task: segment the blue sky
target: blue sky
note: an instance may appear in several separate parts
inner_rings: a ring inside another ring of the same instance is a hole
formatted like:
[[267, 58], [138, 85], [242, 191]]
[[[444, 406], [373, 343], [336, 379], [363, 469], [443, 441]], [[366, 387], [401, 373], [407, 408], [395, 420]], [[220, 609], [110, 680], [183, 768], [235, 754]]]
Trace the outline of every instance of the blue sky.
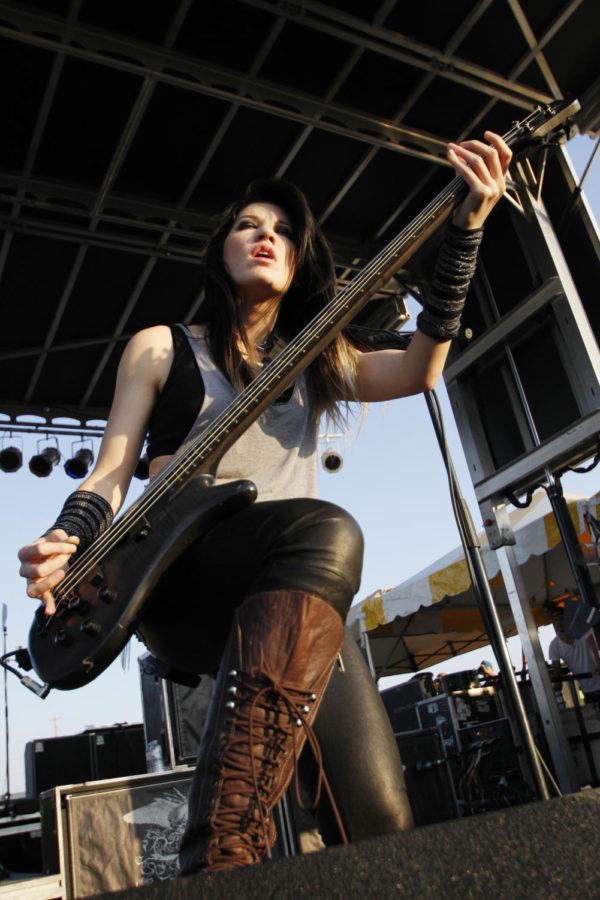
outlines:
[[[446, 477], [423, 397], [370, 406], [362, 426], [339, 442], [345, 461], [340, 473], [332, 476], [320, 471], [320, 495], [347, 508], [361, 524], [367, 540], [363, 581], [357, 600], [379, 588], [397, 585], [459, 544], [450, 505]], [[76, 733], [86, 727], [141, 721], [141, 708], [136, 658], [144, 651], [143, 644], [132, 641], [130, 670], [125, 671], [119, 659], [94, 683], [73, 692], [52, 692], [43, 702], [9, 677], [11, 793], [24, 790], [23, 756], [26, 740]], [[25, 644], [35, 604], [24, 593], [24, 583], [17, 573], [16, 550], [51, 525], [67, 494], [77, 486], [59, 469], [46, 479], [36, 479], [25, 466], [13, 475], [0, 474], [2, 517], [0, 524], [0, 571], [2, 575], [0, 601], [8, 603], [8, 649]], [[461, 485], [477, 526], [481, 521], [466, 465], [444, 389], [439, 386], [449, 443]], [[600, 469], [588, 475], [568, 475], [564, 480], [565, 490], [588, 496], [600, 490]], [[593, 141], [577, 137], [568, 146], [577, 172], [581, 172], [592, 152]], [[600, 207], [600, 166], [596, 160], [584, 188], [598, 218]], [[445, 670], [469, 668], [491, 653], [479, 650], [443, 666]], [[0, 784], [5, 792], [4, 734], [2, 730], [0, 749]], [[26, 460], [35, 452], [35, 439], [24, 438]], [[521, 663], [518, 639], [509, 641], [515, 662]], [[135, 480], [127, 500], [134, 500], [143, 486]], [[71, 449], [68, 439], [62, 446], [64, 456]], [[547, 645], [549, 629], [543, 629], [543, 643]], [[419, 307], [412, 305], [413, 319]]]

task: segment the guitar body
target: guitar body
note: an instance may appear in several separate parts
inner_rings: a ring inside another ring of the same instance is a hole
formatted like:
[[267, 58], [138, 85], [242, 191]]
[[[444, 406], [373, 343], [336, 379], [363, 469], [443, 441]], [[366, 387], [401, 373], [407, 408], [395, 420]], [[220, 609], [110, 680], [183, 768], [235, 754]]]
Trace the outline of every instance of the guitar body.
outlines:
[[124, 536], [66, 599], [54, 616], [46, 618], [42, 606], [38, 610], [29, 634], [29, 650], [35, 670], [42, 679], [53, 688], [69, 690], [82, 686], [93, 680], [114, 660], [136, 629], [146, 602], [159, 580], [184, 550], [222, 519], [248, 506], [256, 497], [256, 487], [251, 481], [237, 481], [218, 486], [212, 484], [213, 479], [206, 475], [190, 479], [169, 501], [149, 511], [141, 523]]

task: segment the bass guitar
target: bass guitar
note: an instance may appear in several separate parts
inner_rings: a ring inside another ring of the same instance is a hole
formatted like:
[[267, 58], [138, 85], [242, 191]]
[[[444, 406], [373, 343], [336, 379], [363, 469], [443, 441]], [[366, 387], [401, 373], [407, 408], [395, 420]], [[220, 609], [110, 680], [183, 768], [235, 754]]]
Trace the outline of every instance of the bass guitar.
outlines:
[[[29, 652], [37, 675], [52, 688], [73, 689], [90, 682], [114, 660], [138, 627], [149, 598], [160, 579], [181, 553], [218, 521], [251, 503], [256, 497], [256, 487], [248, 480], [216, 486], [210, 474], [224, 453], [255, 419], [284, 391], [334, 337], [440, 225], [468, 191], [463, 179], [456, 176], [409, 225], [404, 228], [275, 358], [202, 433], [185, 443], [150, 485], [143, 495], [69, 567], [67, 574], [54, 591], [57, 612], [47, 617], [42, 606], [37, 609], [29, 636]], [[544, 138], [578, 110], [577, 101], [539, 107], [521, 121], [515, 122], [503, 138], [511, 148]]]

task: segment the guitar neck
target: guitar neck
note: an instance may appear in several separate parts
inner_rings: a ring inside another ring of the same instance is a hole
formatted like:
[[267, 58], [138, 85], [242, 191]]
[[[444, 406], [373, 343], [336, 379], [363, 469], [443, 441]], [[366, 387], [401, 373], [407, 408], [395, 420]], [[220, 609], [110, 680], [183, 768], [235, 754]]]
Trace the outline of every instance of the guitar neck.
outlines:
[[[74, 584], [96, 563], [101, 561], [119, 539], [138, 525], [150, 509], [170, 492], [177, 491], [195, 471], [208, 471], [237, 439], [319, 354], [344, 326], [350, 322], [376, 291], [387, 283], [392, 276], [415, 252], [449, 215], [453, 207], [467, 192], [467, 186], [461, 177], [455, 177], [412, 222], [408, 225], [340, 292], [333, 299], [235, 399], [225, 411], [204, 431], [181, 448], [146, 491], [127, 511], [75, 564], [65, 580], [65, 589]], [[526, 142], [549, 133], [580, 108], [576, 100], [536, 109], [521, 122], [516, 122], [503, 137], [509, 146], [514, 146], [520, 139]]]

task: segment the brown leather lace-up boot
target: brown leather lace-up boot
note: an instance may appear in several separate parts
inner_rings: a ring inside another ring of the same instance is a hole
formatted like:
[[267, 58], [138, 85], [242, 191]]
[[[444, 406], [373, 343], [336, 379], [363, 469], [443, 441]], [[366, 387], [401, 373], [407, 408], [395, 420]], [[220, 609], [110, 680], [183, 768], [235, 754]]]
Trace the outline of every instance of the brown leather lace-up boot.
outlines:
[[245, 866], [260, 862], [269, 852], [276, 836], [270, 810], [285, 792], [306, 739], [310, 742], [317, 760], [321, 782], [330, 793], [321, 763], [319, 749], [311, 727], [342, 643], [344, 626], [338, 613], [319, 597], [301, 592], [279, 591], [254, 595], [239, 607], [215, 686], [190, 796], [189, 817], [180, 852], [181, 874], [200, 870], [215, 871]]

